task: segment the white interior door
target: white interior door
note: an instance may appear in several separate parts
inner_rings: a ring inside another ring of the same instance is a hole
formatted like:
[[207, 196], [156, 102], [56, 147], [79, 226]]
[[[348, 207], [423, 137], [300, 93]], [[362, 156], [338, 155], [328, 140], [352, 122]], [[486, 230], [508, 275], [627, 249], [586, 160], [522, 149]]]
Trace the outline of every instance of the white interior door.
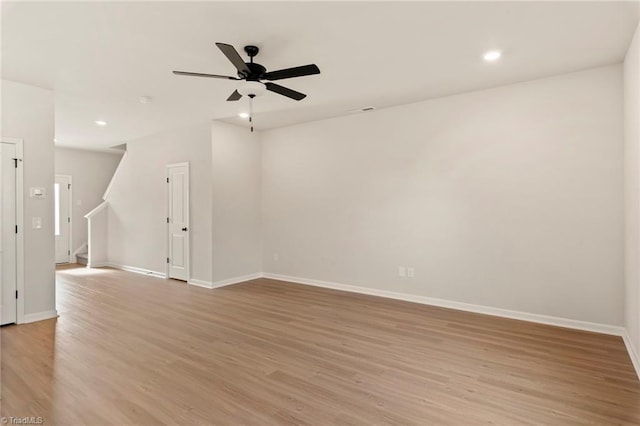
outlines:
[[16, 148], [14, 144], [0, 143], [0, 226], [1, 230], [0, 251], [0, 274], [1, 280], [0, 303], [0, 320], [1, 325], [17, 322], [17, 251], [16, 180]]
[[56, 175], [54, 187], [55, 221], [54, 227], [55, 231], [55, 251], [56, 263], [66, 263], [70, 262], [71, 254], [71, 245], [70, 241], [71, 235], [71, 210], [70, 206], [71, 200], [71, 176]]
[[189, 167], [188, 163], [167, 165], [168, 211], [167, 223], [168, 233], [168, 277], [181, 280], [188, 281], [189, 277], [190, 254], [189, 249], [190, 246], [189, 237]]

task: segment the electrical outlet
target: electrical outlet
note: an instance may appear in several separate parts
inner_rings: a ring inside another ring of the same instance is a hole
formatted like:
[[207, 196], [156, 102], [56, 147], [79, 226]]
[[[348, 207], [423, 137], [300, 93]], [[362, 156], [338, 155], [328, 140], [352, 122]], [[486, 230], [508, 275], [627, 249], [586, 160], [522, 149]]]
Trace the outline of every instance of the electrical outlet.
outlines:
[[403, 266], [399, 266], [398, 269], [398, 276], [401, 277], [406, 277], [406, 268]]
[[407, 270], [407, 277], [412, 278], [415, 276], [414, 269], [413, 267], [408, 267]]
[[279, 262], [279, 254], [277, 253], [273, 253], [273, 260], [277, 262], [278, 260]]
[[42, 229], [42, 218], [40, 217], [32, 217], [32, 229]]

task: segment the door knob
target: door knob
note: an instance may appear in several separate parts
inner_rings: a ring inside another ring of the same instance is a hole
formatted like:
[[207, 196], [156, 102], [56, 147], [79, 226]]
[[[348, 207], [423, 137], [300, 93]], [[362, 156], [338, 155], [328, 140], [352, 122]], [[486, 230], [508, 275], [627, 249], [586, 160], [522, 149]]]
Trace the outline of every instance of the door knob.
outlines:
[[188, 229], [189, 228], [186, 227], [182, 228], [182, 231], [186, 232]]

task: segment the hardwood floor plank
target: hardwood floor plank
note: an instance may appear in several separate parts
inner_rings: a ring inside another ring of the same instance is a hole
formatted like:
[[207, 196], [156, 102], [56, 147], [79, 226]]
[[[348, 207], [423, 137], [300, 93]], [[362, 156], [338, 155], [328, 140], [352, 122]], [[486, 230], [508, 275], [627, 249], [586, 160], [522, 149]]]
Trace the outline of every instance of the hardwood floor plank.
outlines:
[[42, 416], [47, 424], [209, 424], [232, 425], [295, 424], [299, 425], [444, 424], [640, 424], [640, 386], [621, 338], [616, 337], [265, 279], [212, 290], [106, 268], [96, 270], [68, 267], [57, 272], [58, 319], [1, 328], [2, 416]]

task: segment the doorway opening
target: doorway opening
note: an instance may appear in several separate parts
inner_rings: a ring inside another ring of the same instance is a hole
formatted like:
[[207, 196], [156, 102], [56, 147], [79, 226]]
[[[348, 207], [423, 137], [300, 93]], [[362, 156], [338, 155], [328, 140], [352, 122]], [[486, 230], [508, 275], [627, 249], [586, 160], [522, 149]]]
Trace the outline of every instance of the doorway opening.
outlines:
[[67, 175], [56, 175], [54, 185], [54, 221], [55, 243], [55, 256], [57, 264], [71, 262], [72, 210], [72, 177]]

